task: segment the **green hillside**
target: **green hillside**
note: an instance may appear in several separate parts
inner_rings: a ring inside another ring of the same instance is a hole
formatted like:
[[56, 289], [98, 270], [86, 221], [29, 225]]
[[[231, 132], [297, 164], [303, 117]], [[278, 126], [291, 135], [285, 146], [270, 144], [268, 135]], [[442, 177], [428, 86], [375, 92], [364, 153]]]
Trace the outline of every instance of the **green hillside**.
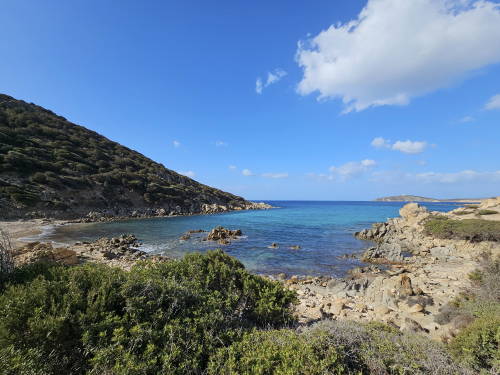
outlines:
[[199, 183], [168, 169], [137, 152], [112, 141], [84, 127], [76, 125], [42, 107], [0, 94], [0, 218], [35, 217], [47, 217], [70, 218], [83, 216], [93, 212], [108, 216], [186, 214], [203, 212], [203, 204], [225, 205], [229, 208], [245, 208], [249, 203], [242, 198]]

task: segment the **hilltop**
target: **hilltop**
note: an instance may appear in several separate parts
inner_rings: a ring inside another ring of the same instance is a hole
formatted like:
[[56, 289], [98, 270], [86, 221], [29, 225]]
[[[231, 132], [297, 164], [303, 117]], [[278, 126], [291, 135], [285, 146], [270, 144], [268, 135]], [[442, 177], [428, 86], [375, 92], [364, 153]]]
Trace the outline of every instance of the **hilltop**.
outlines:
[[487, 198], [466, 198], [444, 199], [439, 199], [419, 196], [411, 195], [400, 195], [394, 196], [383, 197], [375, 199], [375, 201], [399, 202], [478, 202], [482, 201]]
[[0, 94], [0, 218], [7, 219], [44, 217], [65, 219], [87, 217], [94, 219], [119, 216], [156, 216], [204, 213], [261, 207], [238, 196], [204, 185], [164, 167], [141, 154], [108, 139], [95, 132], [71, 122], [42, 107]]

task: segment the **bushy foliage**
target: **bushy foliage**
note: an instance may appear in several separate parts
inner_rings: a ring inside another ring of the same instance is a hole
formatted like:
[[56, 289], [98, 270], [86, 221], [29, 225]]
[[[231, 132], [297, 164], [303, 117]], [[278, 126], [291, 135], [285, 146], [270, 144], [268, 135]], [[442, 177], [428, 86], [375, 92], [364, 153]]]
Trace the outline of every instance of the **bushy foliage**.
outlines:
[[456, 239], [467, 240], [475, 242], [486, 241], [500, 241], [500, 222], [480, 219], [453, 220], [443, 216], [440, 216], [429, 219], [424, 225], [426, 233], [438, 238], [449, 239]]
[[361, 368], [349, 367], [348, 360], [344, 357], [343, 348], [329, 345], [327, 332], [317, 332], [313, 335], [299, 334], [295, 331], [287, 329], [284, 330], [256, 331], [245, 335], [243, 339], [226, 348], [221, 349], [210, 361], [208, 374], [213, 375], [295, 375], [306, 374], [310, 375], [331, 374], [343, 374], [360, 372]]
[[7, 279], [14, 269], [13, 250], [9, 234], [5, 230], [0, 229], [0, 289], [3, 284]]
[[[4, 199], [17, 209], [11, 211], [22, 216], [21, 209], [35, 208], [46, 211], [53, 210], [68, 214], [74, 209], [83, 206], [99, 209], [127, 205], [137, 202], [154, 207], [174, 207], [178, 206], [187, 211], [194, 204], [214, 203], [227, 204], [234, 202], [243, 202], [242, 198], [201, 184], [166, 168], [138, 153], [109, 140], [102, 136], [81, 126], [76, 125], [44, 108], [0, 94], [0, 205]], [[66, 202], [72, 197], [76, 205], [57, 206], [54, 202]]]
[[211, 359], [209, 366], [209, 374], [234, 375], [238, 374], [309, 375], [332, 374], [427, 374], [447, 375], [468, 374], [467, 370], [457, 365], [446, 351], [443, 346], [425, 337], [414, 334], [404, 334], [388, 326], [381, 324], [363, 324], [354, 322], [330, 321], [323, 321], [301, 332], [290, 330], [269, 331], [265, 332], [259, 331], [247, 334], [242, 341], [236, 342], [229, 347], [220, 349]]
[[500, 260], [485, 256], [481, 262], [481, 268], [473, 272], [469, 275], [472, 282], [472, 287], [460, 296], [442, 308], [436, 319], [440, 324], [452, 323], [460, 332], [450, 343], [450, 350], [457, 360], [472, 368], [476, 371], [490, 371], [494, 373], [500, 372], [500, 291], [498, 287], [500, 283]]
[[493, 315], [485, 315], [476, 319], [456, 336], [450, 344], [450, 351], [461, 361], [476, 370], [480, 371], [481, 369], [492, 370], [496, 373], [500, 373], [500, 316], [498, 312]]
[[14, 273], [10, 283], [0, 297], [0, 359], [7, 370], [6, 374], [103, 374], [107, 373], [120, 374], [201, 374], [208, 363], [209, 356], [219, 348], [230, 344], [241, 337], [244, 332], [254, 328], [279, 327], [292, 323], [289, 307], [295, 300], [294, 293], [284, 290], [279, 284], [248, 273], [240, 262], [218, 251], [205, 254], [192, 254], [178, 261], [139, 264], [129, 272], [100, 265], [87, 265], [70, 268], [44, 265], [29, 266]]

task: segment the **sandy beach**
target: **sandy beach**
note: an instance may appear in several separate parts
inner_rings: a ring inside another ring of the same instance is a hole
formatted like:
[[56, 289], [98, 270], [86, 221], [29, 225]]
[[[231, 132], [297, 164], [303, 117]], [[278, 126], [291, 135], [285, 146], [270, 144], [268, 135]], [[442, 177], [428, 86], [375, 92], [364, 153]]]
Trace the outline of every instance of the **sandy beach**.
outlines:
[[9, 234], [13, 247], [15, 248], [19, 247], [28, 242], [36, 241], [38, 236], [39, 236], [49, 229], [52, 225], [62, 225], [68, 222], [61, 220], [33, 219], [31, 220], [3, 221], [0, 221], [0, 228]]

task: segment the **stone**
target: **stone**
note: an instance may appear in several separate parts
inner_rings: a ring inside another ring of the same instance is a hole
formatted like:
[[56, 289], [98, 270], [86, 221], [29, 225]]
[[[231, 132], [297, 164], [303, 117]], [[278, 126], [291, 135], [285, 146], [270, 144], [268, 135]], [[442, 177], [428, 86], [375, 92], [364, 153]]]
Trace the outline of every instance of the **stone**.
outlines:
[[274, 249], [279, 248], [279, 245], [277, 243], [273, 242], [268, 248]]
[[218, 226], [210, 231], [207, 236], [204, 240], [215, 241], [222, 245], [226, 245], [230, 244], [230, 239], [235, 239], [242, 235], [242, 231], [238, 229], [234, 230], [227, 229], [221, 226]]
[[381, 317], [388, 314], [391, 310], [385, 305], [381, 304], [379, 304], [375, 306], [373, 310], [376, 315], [380, 317]]
[[401, 277], [400, 281], [399, 296], [402, 297], [412, 296], [414, 294], [412, 286], [410, 277], [404, 274]]

